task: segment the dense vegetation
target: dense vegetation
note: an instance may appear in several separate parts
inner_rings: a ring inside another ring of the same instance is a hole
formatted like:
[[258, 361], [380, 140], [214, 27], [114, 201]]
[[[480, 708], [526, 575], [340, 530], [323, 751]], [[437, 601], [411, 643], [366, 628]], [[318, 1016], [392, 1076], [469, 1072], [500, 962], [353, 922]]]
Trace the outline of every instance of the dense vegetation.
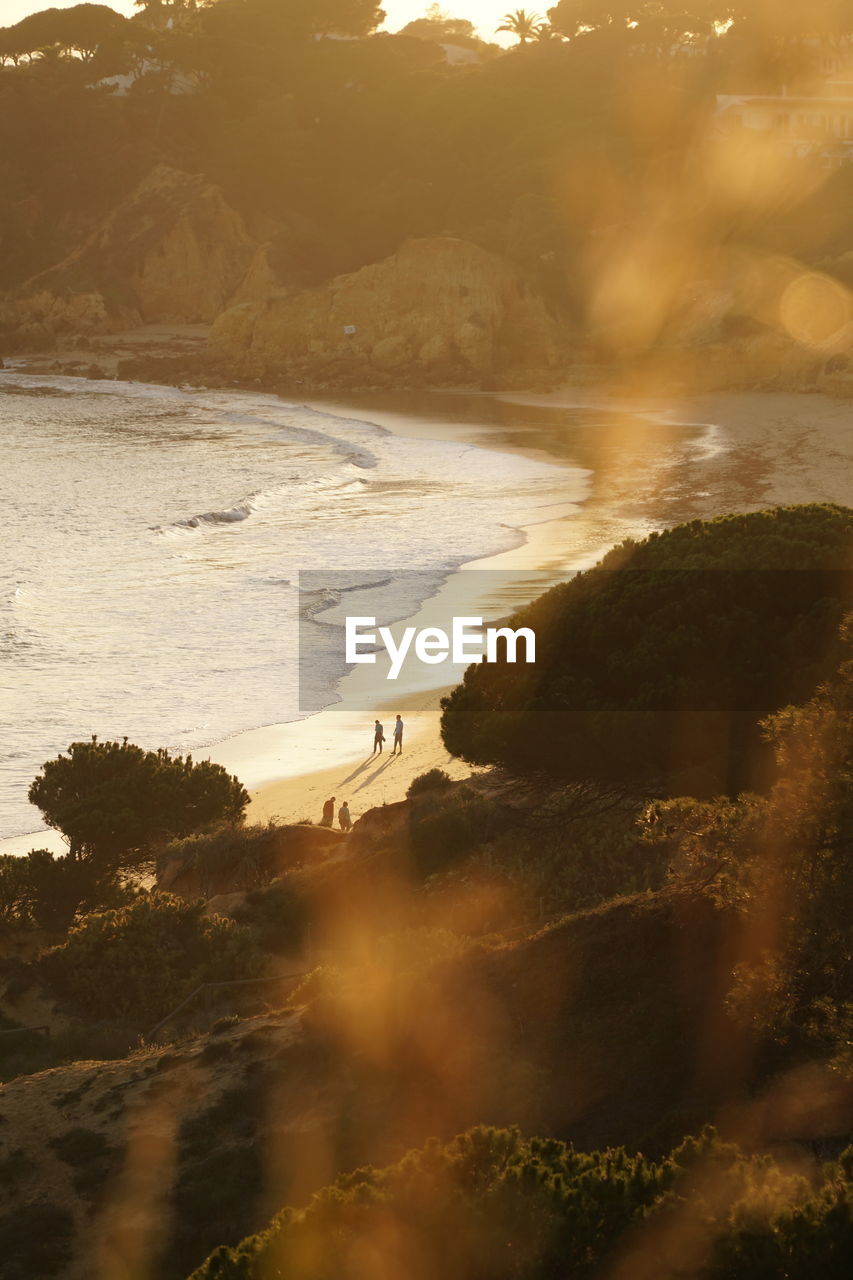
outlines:
[[152, 859], [155, 848], [170, 838], [183, 836], [221, 821], [239, 821], [250, 798], [240, 783], [221, 766], [208, 761], [194, 762], [191, 757], [174, 757], [166, 750], [146, 751], [126, 741], [99, 743], [95, 737], [89, 742], [72, 742], [67, 753], [45, 763], [29, 790], [29, 801], [40, 809], [47, 824], [63, 833], [69, 843], [69, 858], [90, 863], [101, 873], [113, 873], [121, 868], [144, 865]]
[[[123, 1142], [145, 1116], [174, 1117], [174, 1173], [144, 1267], [180, 1280], [216, 1245], [198, 1280], [348, 1280], [365, 1275], [542, 1280], [607, 1273], [720, 1280], [839, 1280], [850, 1273], [852, 1151], [819, 1165], [805, 1141], [771, 1157], [739, 1151], [709, 1133], [661, 1153], [734, 1101], [758, 1146], [770, 1112], [805, 1113], [794, 1139], [850, 1133], [843, 1114], [809, 1111], [782, 1073], [808, 1062], [827, 1089], [851, 1079], [853, 718], [849, 650], [838, 625], [850, 606], [850, 510], [814, 506], [696, 523], [614, 550], [600, 565], [523, 612], [540, 639], [537, 668], [473, 668], [444, 709], [446, 743], [464, 758], [508, 767], [495, 777], [453, 784], [438, 770], [413, 782], [408, 803], [354, 833], [346, 859], [290, 868], [269, 886], [275, 832], [242, 826], [246, 791], [220, 769], [118, 743], [76, 743], [35, 780], [31, 797], [69, 841], [69, 854], [0, 858], [0, 924], [4, 925], [2, 1074], [7, 1077], [79, 1059], [118, 1057], [200, 983], [318, 965], [299, 987], [270, 998], [300, 1005], [240, 1028], [236, 1013], [200, 1036], [96, 1073], [81, 1063], [43, 1110], [71, 1108], [70, 1126], [41, 1150], [0, 1144], [0, 1188], [20, 1198], [0, 1216], [0, 1269], [21, 1277], [55, 1274], [73, 1254], [106, 1186], [145, 1190], [102, 1126], [118, 1117]], [[478, 38], [467, 21], [435, 12], [394, 35], [379, 33], [376, 0], [143, 0], [132, 22], [97, 4], [45, 11], [0, 32], [0, 289], [13, 288], [74, 250], [153, 165], [165, 162], [217, 182], [268, 255], [280, 284], [307, 286], [388, 255], [409, 235], [456, 234], [512, 259], [563, 318], [602, 337], [602, 287], [630, 263], [637, 296], [655, 302], [634, 338], [640, 347], [668, 337], [667, 310], [722, 261], [798, 259], [851, 283], [850, 169], [721, 165], [713, 117], [716, 93], [821, 89], [820, 56], [853, 36], [853, 3], [558, 0], [541, 23], [522, 10], [504, 24], [519, 40], [508, 52]], [[168, 843], [203, 887], [241, 859], [248, 891], [235, 923], [128, 881]], [[48, 1040], [22, 1028], [54, 1001], [63, 1024]], [[44, 1199], [58, 1160], [79, 1206]], [[423, 1141], [482, 1120], [542, 1132], [476, 1128], [449, 1143]], [[454, 44], [475, 60], [453, 65], [442, 45]], [[269, 1229], [238, 1243], [289, 1200]], [[39, 930], [64, 933], [46, 953]], [[87, 1090], [99, 1098], [82, 1124]], [[355, 1167], [311, 1200], [315, 1187]]]
[[249, 932], [222, 917], [205, 918], [203, 902], [189, 903], [166, 894], [154, 893], [142, 896], [124, 909], [91, 913], [71, 929], [65, 942], [42, 955], [39, 968], [51, 988], [87, 1017], [94, 1020], [111, 1019], [139, 1025], [141, 1029], [172, 1010], [201, 984], [256, 976], [261, 961]]
[[[50, 1150], [69, 1165], [81, 1204], [94, 1207], [123, 1159], [103, 1117], [125, 1118], [199, 1083], [198, 1106], [180, 1112], [166, 1231], [154, 1243], [157, 1274], [181, 1280], [196, 1266], [204, 1280], [286, 1275], [307, 1280], [357, 1276], [367, 1257], [394, 1274], [548, 1278], [599, 1274], [620, 1260], [660, 1275], [699, 1274], [711, 1280], [833, 1280], [848, 1273], [851, 1247], [850, 1154], [819, 1165], [806, 1138], [822, 1132], [821, 1156], [837, 1154], [847, 1143], [853, 890], [850, 866], [853, 719], [849, 631], [839, 640], [840, 667], [812, 697], [764, 722], [777, 770], [768, 793], [706, 802], [680, 797], [639, 808], [635, 801], [593, 784], [562, 785], [502, 775], [427, 789], [360, 822], [343, 858], [296, 868], [246, 897], [239, 925], [202, 918], [201, 908], [151, 893], [119, 911], [86, 916], [64, 944], [30, 966], [70, 1010], [86, 1015], [75, 1039], [4, 1053], [6, 1076], [82, 1056], [106, 1056], [98, 1035], [124, 1033], [117, 1055], [198, 981], [256, 972], [260, 949], [320, 963], [310, 977], [272, 1000], [297, 1006], [248, 1019], [221, 1018], [209, 1032], [112, 1065], [108, 1074], [77, 1065], [56, 1105], [74, 1105]], [[216, 866], [243, 850], [254, 865], [271, 833], [237, 826], [175, 843], [193, 866], [209, 852]], [[681, 1141], [721, 1112], [748, 1135], [748, 1155], [711, 1137]], [[478, 1124], [521, 1126], [546, 1137], [524, 1141], [516, 1132], [477, 1129], [446, 1145], [434, 1141], [386, 1169], [399, 1152]], [[0, 1174], [37, 1155], [19, 1138], [0, 1152]], [[332, 1170], [356, 1170], [310, 1199]], [[782, 1135], [775, 1161], [759, 1152]], [[291, 1203], [270, 1225], [270, 1208]]]
[[441, 790], [450, 784], [451, 780], [446, 771], [436, 767], [424, 772], [413, 779], [407, 790], [408, 799], [432, 790]]
[[595, 568], [550, 591], [515, 616], [513, 625], [531, 627], [537, 635], [537, 662], [530, 667], [502, 663], [469, 667], [464, 680], [443, 703], [442, 734], [449, 751], [473, 763], [497, 763], [523, 773], [539, 771], [571, 782], [593, 781], [654, 794], [712, 795], [766, 783], [769, 752], [759, 730], [763, 716], [805, 698], [838, 667], [841, 619], [853, 603], [853, 575], [848, 561], [853, 512], [836, 506], [805, 506], [693, 522], [614, 549]]
[[445, 1145], [434, 1141], [385, 1169], [361, 1168], [317, 1195], [306, 1209], [285, 1209], [264, 1232], [234, 1249], [218, 1249], [193, 1275], [193, 1280], [257, 1280], [277, 1274], [292, 1280], [321, 1280], [365, 1274], [359, 1260], [381, 1257], [390, 1274], [457, 1280], [486, 1275], [492, 1280], [550, 1280], [568, 1275], [583, 1280], [614, 1259], [648, 1265], [649, 1250], [658, 1249], [661, 1265], [654, 1275], [701, 1274], [709, 1280], [748, 1280], [783, 1275], [790, 1280], [813, 1280], [817, 1270], [827, 1280], [846, 1278], [853, 1245], [853, 1151], [847, 1149], [838, 1162], [795, 1173], [718, 1141], [712, 1130], [686, 1142], [658, 1163], [618, 1150], [582, 1154], [554, 1140], [522, 1139], [518, 1131], [478, 1128]]
[[32, 850], [26, 856], [0, 855], [0, 922], [9, 925], [40, 928], [52, 932], [65, 930], [79, 911], [102, 906], [114, 906], [126, 901], [132, 891], [112, 874], [101, 874], [87, 862], [66, 855], [58, 856], [46, 850]]
[[127, 874], [153, 864], [155, 853], [169, 842], [221, 824], [219, 834], [208, 837], [213, 843], [249, 837], [237, 836], [249, 796], [240, 783], [219, 765], [170, 755], [167, 750], [147, 751], [126, 742], [96, 742], [73, 742], [66, 753], [46, 763], [30, 788], [29, 799], [41, 810], [46, 822], [64, 835], [70, 850], [60, 857], [46, 850], [34, 850], [24, 857], [0, 855], [0, 923], [63, 932], [78, 913], [127, 904], [135, 894]]
[[647, 838], [668, 848], [675, 880], [710, 883], [722, 899], [736, 905], [745, 919], [747, 936], [755, 940], [735, 972], [729, 1000], [733, 1014], [759, 1036], [812, 1053], [845, 1052], [853, 1025], [853, 681], [853, 636], [849, 620], [844, 633], [846, 656], [837, 674], [802, 707], [787, 707], [764, 725], [775, 754], [778, 778], [768, 795], [700, 803], [683, 798], [652, 806], [646, 814]]
[[[94, 4], [35, 15], [0, 33], [1, 287], [11, 287], [64, 257], [156, 162], [198, 172], [220, 185], [260, 238], [272, 240], [271, 262], [283, 283], [311, 284], [384, 257], [409, 236], [453, 233], [518, 261], [566, 318], [578, 319], [595, 309], [596, 282], [632, 226], [645, 229], [637, 267], [662, 288], [673, 266], [672, 288], [678, 292], [681, 259], [745, 245], [819, 262], [836, 259], [852, 246], [845, 207], [850, 175], [817, 169], [808, 161], [738, 189], [720, 178], [712, 148], [696, 141], [708, 133], [717, 94], [813, 84], [820, 57], [812, 43], [815, 33], [829, 40], [853, 27], [849, 5], [789, 3], [777, 30], [767, 31], [767, 5], [748, 3], [598, 5], [563, 2], [550, 8], [551, 26], [506, 52], [475, 39], [468, 23], [445, 15], [415, 21], [399, 34], [376, 33], [381, 7], [370, 0], [213, 0], [206, 4], [147, 5], [129, 22]], [[473, 65], [449, 65], [441, 43], [454, 44], [477, 55]], [[126, 78], [126, 92], [113, 93], [116, 76]], [[682, 258], [671, 261], [675, 231]]]

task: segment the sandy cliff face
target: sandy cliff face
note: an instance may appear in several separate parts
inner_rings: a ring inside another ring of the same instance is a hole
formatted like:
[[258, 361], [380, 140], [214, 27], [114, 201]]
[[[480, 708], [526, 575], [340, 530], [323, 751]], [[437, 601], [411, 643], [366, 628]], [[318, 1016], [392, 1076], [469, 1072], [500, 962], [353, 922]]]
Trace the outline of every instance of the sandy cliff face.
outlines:
[[245, 275], [257, 247], [247, 231], [241, 216], [227, 204], [220, 190], [200, 177], [161, 165], [156, 167], [85, 243], [61, 263], [24, 283], [0, 311], [0, 327], [15, 331], [22, 344], [48, 345], [56, 334], [106, 332], [143, 323], [209, 322], [222, 310]]
[[[137, 193], [137, 200], [162, 202], [162, 224], [158, 227], [139, 207], [124, 212], [137, 222], [136, 240], [140, 249], [128, 283], [136, 297], [143, 321], [210, 322], [221, 311], [248, 268], [257, 247], [248, 235], [242, 217], [228, 205], [218, 188], [199, 178], [160, 168], [152, 173]], [[149, 237], [149, 227], [156, 234]]]
[[420, 371], [432, 381], [451, 374], [485, 375], [514, 367], [549, 367], [556, 359], [557, 330], [542, 301], [512, 265], [473, 244], [446, 236], [408, 241], [394, 256], [333, 280], [327, 285], [290, 295], [279, 294], [228, 309], [215, 323], [210, 340], [211, 357], [243, 375], [263, 377], [273, 373], [293, 374], [362, 373], [365, 378], [395, 371]]

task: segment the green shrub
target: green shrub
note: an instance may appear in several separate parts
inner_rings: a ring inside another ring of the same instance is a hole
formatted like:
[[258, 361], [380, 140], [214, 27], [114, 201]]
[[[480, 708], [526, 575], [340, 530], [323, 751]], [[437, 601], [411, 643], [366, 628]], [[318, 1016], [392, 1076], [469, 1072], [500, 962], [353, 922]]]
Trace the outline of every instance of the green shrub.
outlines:
[[71, 1000], [86, 1016], [97, 1018], [124, 1018], [143, 1026], [161, 1018], [202, 983], [257, 976], [261, 961], [251, 932], [222, 917], [205, 918], [203, 902], [188, 903], [170, 895], [156, 892], [141, 897], [126, 908], [89, 915], [72, 928], [65, 943], [48, 951], [41, 959], [39, 968], [53, 990]]
[[765, 722], [765, 732], [777, 763], [777, 779], [767, 794], [703, 802], [682, 798], [651, 805], [646, 814], [646, 840], [667, 852], [673, 879], [689, 884], [707, 884], [718, 899], [736, 906], [744, 918], [744, 931], [760, 934], [769, 893], [779, 894], [785, 903], [786, 930], [764, 948], [734, 967], [727, 1001], [730, 1014], [758, 1038], [770, 1038], [822, 1058], [849, 1051], [853, 1021], [853, 928], [850, 909], [853, 902], [853, 683], [853, 625], [845, 627], [843, 639], [849, 655], [836, 677], [803, 706], [785, 708]]
[[29, 790], [29, 800], [40, 809], [47, 824], [67, 836], [71, 858], [90, 860], [103, 873], [147, 861], [156, 847], [171, 837], [187, 835], [215, 823], [241, 820], [250, 797], [240, 783], [221, 766], [205, 760], [194, 764], [191, 756], [173, 758], [167, 750], [146, 751], [126, 741], [100, 743], [94, 738], [88, 742], [72, 742], [67, 753], [45, 763]]
[[643, 807], [634, 803], [615, 804], [609, 809], [578, 816], [556, 804], [514, 817], [510, 814], [494, 839], [482, 852], [476, 851], [459, 872], [469, 880], [480, 873], [484, 884], [492, 888], [501, 882], [507, 888], [507, 909], [515, 922], [524, 918], [525, 907], [546, 917], [592, 908], [618, 896], [633, 895], [663, 887], [670, 860], [668, 849], [643, 842], [638, 823]]
[[474, 849], [490, 840], [501, 830], [504, 819], [503, 809], [495, 802], [469, 786], [463, 785], [446, 795], [442, 790], [427, 793], [413, 809], [410, 822], [411, 845], [417, 874], [423, 879], [445, 869]]
[[211, 1028], [210, 1035], [218, 1035], [224, 1033], [240, 1023], [241, 1019], [240, 1015], [236, 1014], [222, 1016], [217, 1019]]
[[[582, 1280], [609, 1273], [614, 1260], [636, 1250], [637, 1275], [665, 1244], [667, 1274], [702, 1275], [709, 1280], [812, 1280], [816, 1274], [831, 1280], [846, 1278], [853, 1238], [853, 1196], [848, 1157], [815, 1170], [811, 1184], [760, 1156], [747, 1156], [705, 1131], [658, 1162], [618, 1149], [583, 1154], [554, 1139], [523, 1139], [517, 1130], [473, 1129], [444, 1145], [433, 1140], [388, 1169], [360, 1168], [316, 1195], [306, 1209], [284, 1209], [265, 1232], [213, 1253], [190, 1280], [257, 1280], [274, 1275], [294, 1280], [319, 1280], [348, 1273], [348, 1259], [370, 1256], [372, 1272], [390, 1275], [415, 1274], [423, 1280], [480, 1276], [495, 1280]], [[698, 1267], [696, 1247], [699, 1240], [706, 1242]]]
[[[175, 864], [184, 871], [193, 871], [198, 873], [204, 896], [212, 896], [217, 874], [224, 871], [243, 887], [254, 888], [269, 883], [282, 830], [274, 822], [262, 824], [222, 823], [210, 829], [170, 841], [159, 850], [157, 856], [157, 871], [161, 871], [167, 864]], [[205, 888], [206, 884], [211, 887], [210, 893]]]
[[807, 698], [838, 664], [840, 620], [853, 601], [853, 576], [848, 568], [853, 511], [839, 506], [811, 505], [692, 522], [611, 551], [595, 568], [554, 589], [514, 616], [512, 625], [532, 627], [537, 637], [537, 662], [527, 667], [505, 663], [472, 665], [458, 687], [443, 701], [442, 736], [449, 751], [472, 763], [503, 765], [524, 775], [539, 772], [571, 782], [591, 781], [656, 794], [714, 795], [766, 784], [772, 762], [759, 728], [762, 719], [782, 706]]
[[412, 798], [430, 790], [442, 789], [450, 785], [452, 780], [445, 770], [436, 767], [416, 776], [409, 785], [407, 792], [407, 797]]
[[250, 892], [243, 903], [235, 911], [235, 917], [240, 923], [253, 929], [260, 947], [275, 954], [293, 954], [299, 951], [304, 944], [309, 924], [309, 905], [304, 895], [286, 876], [269, 886]]
[[68, 855], [58, 857], [46, 850], [33, 850], [24, 856], [0, 855], [0, 921], [21, 926], [41, 928], [51, 932], [65, 931], [79, 911], [122, 905], [133, 897], [134, 890], [111, 874], [100, 874], [90, 862], [77, 860]]
[[0, 860], [0, 920], [5, 924], [21, 924], [30, 925], [34, 923], [32, 905], [32, 888], [26, 865], [26, 859], [11, 855], [1, 855]]

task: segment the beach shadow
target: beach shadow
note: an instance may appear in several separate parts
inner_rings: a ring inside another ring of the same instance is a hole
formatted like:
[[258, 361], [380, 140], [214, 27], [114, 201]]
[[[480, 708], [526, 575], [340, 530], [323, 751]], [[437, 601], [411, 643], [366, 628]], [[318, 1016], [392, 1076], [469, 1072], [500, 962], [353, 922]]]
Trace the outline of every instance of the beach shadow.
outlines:
[[370, 766], [371, 762], [376, 758], [374, 756], [369, 757], [339, 784], [339, 786], [344, 786], [357, 777], [366, 769]]
[[355, 790], [357, 792], [361, 790], [372, 782], [391, 762], [391, 758], [389, 756], [383, 763], [378, 766], [376, 770], [365, 779]]

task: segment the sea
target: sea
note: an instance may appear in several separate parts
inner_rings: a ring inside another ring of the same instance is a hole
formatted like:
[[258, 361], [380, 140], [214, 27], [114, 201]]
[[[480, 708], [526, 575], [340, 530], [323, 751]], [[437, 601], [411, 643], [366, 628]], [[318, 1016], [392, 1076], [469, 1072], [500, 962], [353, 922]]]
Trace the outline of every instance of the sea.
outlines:
[[[402, 436], [372, 421], [263, 394], [178, 389], [130, 383], [32, 375], [0, 370], [0, 504], [5, 532], [0, 547], [0, 838], [24, 834], [40, 824], [26, 793], [41, 764], [78, 739], [126, 737], [146, 748], [197, 751], [247, 729], [289, 721], [307, 713], [299, 697], [297, 650], [319, 608], [339, 600], [342, 572], [356, 612], [360, 587], [374, 614], [405, 618], [459, 566], [519, 545], [522, 527], [570, 512], [587, 490], [589, 469], [455, 439]], [[343, 671], [340, 646], [316, 645], [313, 708], [333, 700]], [[310, 572], [310, 591], [299, 581]]]

